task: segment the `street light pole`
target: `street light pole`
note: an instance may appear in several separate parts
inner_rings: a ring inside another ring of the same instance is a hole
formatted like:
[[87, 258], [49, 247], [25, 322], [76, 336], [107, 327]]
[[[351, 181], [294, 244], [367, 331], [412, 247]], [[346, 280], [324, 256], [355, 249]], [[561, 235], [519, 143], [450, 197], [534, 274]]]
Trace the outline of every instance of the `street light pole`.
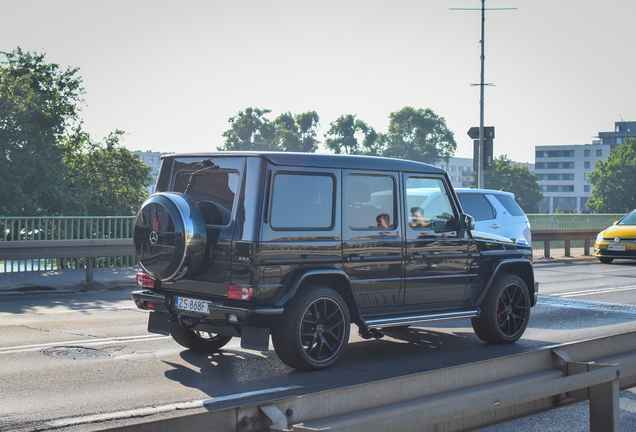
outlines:
[[485, 54], [485, 10], [485, 0], [481, 0], [482, 4], [481, 11], [482, 15], [481, 32], [481, 67], [480, 90], [480, 121], [479, 134], [478, 157], [478, 188], [483, 190], [484, 186], [484, 118], [484, 76]]

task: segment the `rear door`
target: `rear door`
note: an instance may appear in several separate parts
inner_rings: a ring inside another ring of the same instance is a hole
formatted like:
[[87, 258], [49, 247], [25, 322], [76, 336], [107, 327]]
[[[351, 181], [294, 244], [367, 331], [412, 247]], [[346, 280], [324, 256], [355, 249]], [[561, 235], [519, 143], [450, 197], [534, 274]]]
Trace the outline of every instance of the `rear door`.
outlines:
[[469, 240], [465, 231], [458, 231], [459, 215], [447, 182], [443, 176], [426, 176], [405, 173], [403, 180], [405, 195], [405, 206], [414, 203], [410, 195], [417, 194], [424, 189], [429, 191], [427, 198], [419, 207], [414, 206], [407, 211], [408, 222], [405, 228], [406, 236], [405, 279], [405, 305], [424, 305], [441, 308], [450, 307], [449, 303], [458, 303], [464, 300], [467, 278], [467, 265]]
[[344, 266], [352, 284], [360, 308], [365, 309], [390, 306], [397, 306], [403, 304], [404, 294], [402, 283], [403, 265], [403, 253], [402, 222], [398, 216], [400, 198], [398, 173], [392, 172], [381, 172], [345, 170], [343, 174], [343, 200], [342, 221]]

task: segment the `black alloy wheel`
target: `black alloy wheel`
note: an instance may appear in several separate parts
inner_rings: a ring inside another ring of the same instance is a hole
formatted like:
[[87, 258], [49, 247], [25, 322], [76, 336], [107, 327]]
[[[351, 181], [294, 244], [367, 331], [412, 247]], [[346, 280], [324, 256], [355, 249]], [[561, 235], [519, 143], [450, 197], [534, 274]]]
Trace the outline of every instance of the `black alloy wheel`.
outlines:
[[340, 295], [330, 288], [319, 286], [311, 286], [298, 293], [286, 308], [280, 323], [272, 334], [272, 339], [277, 355], [287, 365], [300, 370], [317, 370], [324, 369], [332, 365], [343, 353], [349, 338], [350, 326], [349, 312], [344, 301]]
[[484, 299], [480, 316], [472, 319], [473, 328], [480, 339], [490, 343], [499, 344], [512, 343], [519, 339], [526, 329], [530, 315], [530, 299], [528, 290], [522, 279], [512, 274], [504, 274], [499, 276]]

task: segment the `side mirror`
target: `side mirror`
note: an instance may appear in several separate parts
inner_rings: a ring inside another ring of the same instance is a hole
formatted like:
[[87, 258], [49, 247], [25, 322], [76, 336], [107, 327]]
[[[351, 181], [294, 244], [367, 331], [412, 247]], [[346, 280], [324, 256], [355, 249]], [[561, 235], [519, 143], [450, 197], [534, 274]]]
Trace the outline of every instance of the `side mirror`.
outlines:
[[473, 217], [469, 215], [465, 214], [461, 214], [460, 219], [460, 230], [474, 230], [475, 228], [475, 221]]

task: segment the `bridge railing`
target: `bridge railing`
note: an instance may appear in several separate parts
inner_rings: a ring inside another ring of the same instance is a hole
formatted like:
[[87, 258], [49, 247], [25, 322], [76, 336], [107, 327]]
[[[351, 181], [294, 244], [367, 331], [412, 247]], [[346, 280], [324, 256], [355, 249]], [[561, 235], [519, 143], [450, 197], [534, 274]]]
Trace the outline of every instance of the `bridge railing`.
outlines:
[[[99, 240], [128, 239], [132, 238], [135, 216], [61, 216], [59, 217], [0, 217], [0, 249], [7, 249], [9, 244], [16, 245], [21, 242], [21, 249], [37, 250], [43, 242], [79, 240]], [[35, 271], [55, 270], [68, 268], [109, 267], [137, 265], [136, 257], [132, 255], [102, 256], [91, 255], [89, 261], [85, 251], [66, 248], [69, 255], [57, 255], [53, 257], [49, 252], [46, 257], [41, 254], [33, 254], [29, 258], [23, 255], [3, 256], [0, 260], [0, 272]], [[53, 244], [49, 243], [51, 249]]]

